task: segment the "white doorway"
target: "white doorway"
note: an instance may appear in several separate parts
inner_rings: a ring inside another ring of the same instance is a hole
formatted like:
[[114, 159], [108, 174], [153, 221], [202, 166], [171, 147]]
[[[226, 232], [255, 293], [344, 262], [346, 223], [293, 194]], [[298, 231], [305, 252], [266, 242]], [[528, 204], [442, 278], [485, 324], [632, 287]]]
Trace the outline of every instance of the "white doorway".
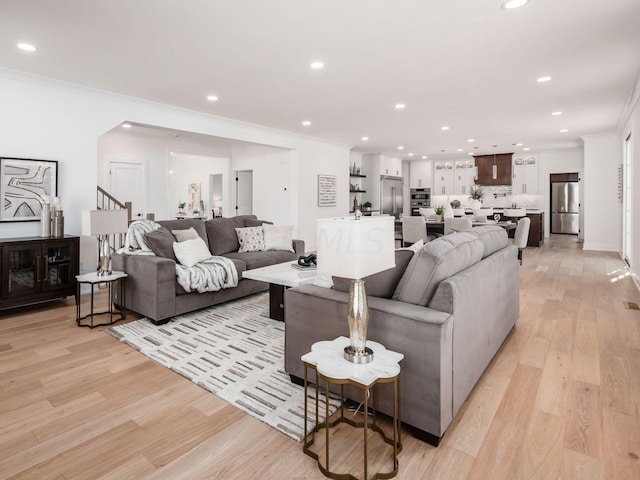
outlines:
[[146, 213], [146, 178], [145, 165], [138, 162], [120, 160], [116, 161], [109, 160], [109, 193], [122, 203], [127, 202], [132, 202], [132, 216], [134, 219], [139, 218], [144, 218]]
[[236, 171], [236, 202], [235, 211], [236, 215], [249, 215], [253, 213], [253, 170], [242, 170], [240, 171]]
[[633, 212], [632, 208], [633, 200], [633, 184], [632, 177], [633, 173], [632, 168], [633, 163], [632, 152], [631, 134], [629, 134], [625, 140], [624, 149], [624, 160], [622, 193], [623, 199], [623, 257], [628, 266], [632, 268], [631, 261], [633, 254], [632, 248], [633, 246]]

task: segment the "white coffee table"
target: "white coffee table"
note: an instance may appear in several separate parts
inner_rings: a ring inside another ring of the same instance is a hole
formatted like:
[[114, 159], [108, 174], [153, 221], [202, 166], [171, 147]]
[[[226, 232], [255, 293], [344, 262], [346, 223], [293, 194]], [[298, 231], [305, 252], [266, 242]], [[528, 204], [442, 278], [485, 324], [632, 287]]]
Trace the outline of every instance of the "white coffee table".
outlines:
[[313, 283], [316, 276], [316, 269], [304, 270], [300, 270], [293, 267], [297, 262], [293, 261], [268, 266], [244, 271], [241, 277], [269, 283], [270, 305], [270, 318], [282, 321], [284, 321], [284, 291], [288, 288], [295, 287], [305, 284]]

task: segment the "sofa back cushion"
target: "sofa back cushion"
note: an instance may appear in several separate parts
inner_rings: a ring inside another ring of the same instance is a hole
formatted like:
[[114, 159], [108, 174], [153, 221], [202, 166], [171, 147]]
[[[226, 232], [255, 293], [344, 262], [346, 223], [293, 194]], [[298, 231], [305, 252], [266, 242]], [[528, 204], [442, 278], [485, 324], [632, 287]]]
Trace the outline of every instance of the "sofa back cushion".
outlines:
[[207, 242], [207, 234], [204, 223], [201, 219], [180, 219], [178, 220], [168, 220], [158, 221], [158, 223], [166, 228], [171, 232], [173, 230], [187, 230], [192, 227], [205, 242]]
[[487, 225], [479, 226], [473, 228], [472, 233], [479, 237], [483, 244], [484, 249], [482, 259], [506, 247], [508, 243], [508, 236], [506, 230], [499, 226], [489, 224]]
[[242, 215], [240, 216], [226, 218], [224, 217], [214, 218], [204, 222], [209, 248], [212, 254], [218, 256], [233, 252], [237, 252], [240, 246], [235, 228], [243, 228], [250, 225], [245, 224], [246, 220], [257, 220], [256, 215]]
[[[414, 253], [414, 252], [408, 249], [395, 250], [395, 267], [366, 277], [364, 277], [366, 294], [372, 296], [384, 298], [391, 298]], [[333, 276], [333, 289], [345, 292], [350, 292], [351, 279]]]
[[426, 244], [423, 249], [416, 253], [409, 263], [392, 297], [395, 300], [413, 304], [427, 306], [441, 281], [480, 261], [484, 250], [482, 240], [470, 232], [457, 232], [439, 238]]

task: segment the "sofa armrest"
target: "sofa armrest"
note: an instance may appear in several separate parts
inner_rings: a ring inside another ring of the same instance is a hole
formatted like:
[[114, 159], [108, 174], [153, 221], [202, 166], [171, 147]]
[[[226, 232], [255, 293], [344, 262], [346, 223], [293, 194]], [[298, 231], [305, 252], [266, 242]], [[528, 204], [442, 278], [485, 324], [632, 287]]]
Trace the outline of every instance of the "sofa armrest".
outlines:
[[[451, 406], [453, 317], [448, 313], [417, 305], [376, 297], [368, 297], [369, 314], [368, 339], [380, 343], [390, 350], [402, 353], [406, 356], [401, 363], [402, 375], [402, 419], [411, 425], [440, 437], [452, 419]], [[302, 285], [285, 291], [285, 372], [300, 378], [305, 375], [301, 356], [309, 352], [313, 343], [323, 340], [331, 340], [339, 336], [349, 337], [347, 314], [349, 293], [312, 285]], [[378, 395], [380, 412], [392, 413], [392, 395]]]
[[305, 244], [304, 240], [294, 239], [292, 240], [292, 244], [296, 257], [296, 259], [301, 256], [305, 256]]
[[112, 270], [124, 271], [128, 276], [125, 282], [126, 300], [125, 304], [126, 308], [157, 321], [175, 315], [176, 275], [175, 262], [167, 258], [154, 256], [112, 254]]

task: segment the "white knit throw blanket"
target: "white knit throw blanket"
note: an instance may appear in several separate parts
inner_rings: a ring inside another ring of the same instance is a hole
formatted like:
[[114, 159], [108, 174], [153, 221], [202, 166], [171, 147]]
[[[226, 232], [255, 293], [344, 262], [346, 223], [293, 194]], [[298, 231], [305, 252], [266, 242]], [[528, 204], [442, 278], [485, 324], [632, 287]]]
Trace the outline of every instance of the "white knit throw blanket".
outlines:
[[117, 252], [119, 253], [133, 255], [152, 255], [154, 254], [151, 249], [146, 243], [144, 239], [144, 234], [157, 230], [161, 225], [151, 220], [143, 219], [141, 220], [136, 220], [130, 224], [125, 237], [124, 247]]
[[234, 263], [226, 257], [213, 256], [208, 259], [198, 263], [191, 267], [186, 267], [176, 262], [176, 273], [178, 283], [188, 292], [196, 291], [200, 293], [213, 291], [217, 291], [224, 288], [236, 287], [238, 283], [238, 274]]

